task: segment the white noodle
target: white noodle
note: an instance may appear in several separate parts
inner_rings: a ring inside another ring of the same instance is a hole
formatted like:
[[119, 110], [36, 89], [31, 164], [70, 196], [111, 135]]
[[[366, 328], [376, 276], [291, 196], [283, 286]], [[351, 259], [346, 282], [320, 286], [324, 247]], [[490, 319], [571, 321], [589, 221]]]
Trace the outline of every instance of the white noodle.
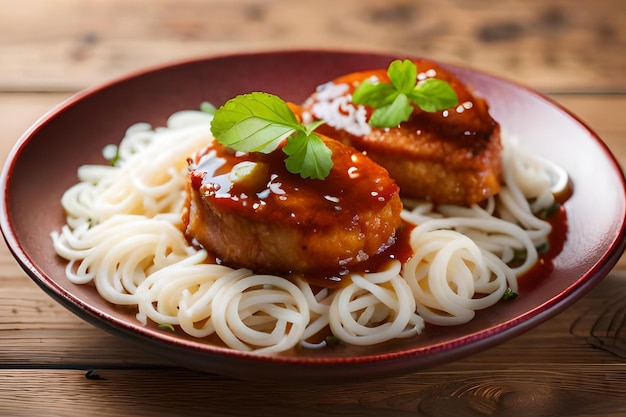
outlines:
[[[111, 303], [136, 306], [138, 321], [176, 325], [187, 334], [200, 338], [216, 334], [229, 348], [263, 354], [282, 352], [300, 346], [315, 348], [326, 346], [326, 342], [308, 343], [327, 328], [343, 342], [358, 345], [369, 345], [422, 333], [425, 322], [441, 325], [462, 324], [472, 319], [476, 311], [497, 303], [507, 289], [517, 290], [516, 277], [531, 268], [537, 260], [536, 246], [546, 241], [551, 226], [532, 213], [554, 204], [550, 186], [564, 181], [543, 172], [540, 160], [518, 150], [515, 142], [505, 141], [504, 161], [506, 186], [501, 194], [491, 198], [481, 207], [434, 206], [429, 203], [405, 201], [404, 219], [417, 225], [409, 237], [415, 254], [404, 265], [395, 260], [377, 273], [351, 274], [340, 289], [315, 289], [300, 277], [284, 278], [210, 263], [207, 253], [190, 245], [183, 234], [181, 216], [188, 157], [206, 147], [212, 139], [210, 131], [211, 116], [201, 112], [186, 111], [173, 114], [165, 127], [154, 129], [148, 124], [138, 123], [130, 127], [117, 148], [110, 147], [104, 151], [119, 158], [115, 166], [97, 165], [81, 166], [78, 171], [79, 182], [64, 194], [61, 202], [67, 214], [67, 224], [51, 235], [56, 254], [69, 261], [65, 273], [76, 284], [93, 283], [102, 297]], [[516, 251], [526, 252], [525, 262], [515, 267], [507, 266]]]

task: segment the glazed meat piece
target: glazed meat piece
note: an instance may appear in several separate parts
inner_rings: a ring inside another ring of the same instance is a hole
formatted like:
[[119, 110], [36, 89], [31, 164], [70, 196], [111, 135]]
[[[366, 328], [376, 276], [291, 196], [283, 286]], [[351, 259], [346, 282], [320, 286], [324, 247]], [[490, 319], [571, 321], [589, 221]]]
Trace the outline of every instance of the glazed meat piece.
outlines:
[[434, 77], [447, 81], [457, 93], [459, 101], [458, 107], [436, 112], [426, 112], [416, 107], [408, 121], [402, 123], [396, 128], [377, 128], [369, 125], [368, 121], [373, 109], [352, 103], [351, 94], [363, 80], [374, 77], [381, 82], [389, 82], [386, 70], [382, 69], [349, 74], [320, 86], [304, 104], [304, 118], [321, 119], [327, 121], [318, 130], [364, 152], [379, 164], [385, 167], [400, 187], [402, 196], [419, 199], [427, 199], [437, 203], [471, 205], [499, 192], [501, 176], [501, 156], [500, 127], [489, 114], [486, 101], [474, 95], [460, 80], [437, 64], [428, 60], [415, 60], [418, 70], [418, 80]]
[[398, 187], [385, 170], [363, 154], [334, 140], [321, 137], [331, 150], [334, 165], [328, 177], [323, 180], [304, 179], [287, 171], [284, 164], [285, 155], [280, 148], [269, 154], [236, 152], [215, 141], [203, 152], [190, 161], [187, 189], [188, 197], [184, 217], [187, 236], [214, 254], [221, 262], [234, 267], [247, 267], [257, 272], [276, 273], [318, 273], [345, 270], [381, 252], [394, 243], [397, 231], [401, 224], [400, 214], [402, 207]]

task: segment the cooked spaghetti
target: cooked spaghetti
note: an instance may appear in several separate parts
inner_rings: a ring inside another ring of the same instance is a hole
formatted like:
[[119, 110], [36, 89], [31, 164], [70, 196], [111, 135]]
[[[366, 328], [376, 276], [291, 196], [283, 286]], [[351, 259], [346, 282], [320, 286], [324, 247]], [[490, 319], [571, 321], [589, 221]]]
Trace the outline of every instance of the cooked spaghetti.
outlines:
[[[358, 345], [370, 345], [396, 338], [413, 336], [423, 332], [426, 322], [438, 325], [456, 325], [471, 321], [476, 311], [497, 303], [508, 290], [517, 292], [517, 278], [534, 265], [538, 257], [536, 248], [546, 242], [551, 229], [550, 224], [535, 214], [553, 205], [554, 175], [541, 160], [521, 151], [513, 140], [504, 141], [504, 189], [483, 204], [465, 207], [404, 200], [403, 220], [416, 226], [409, 237], [413, 254], [407, 262], [392, 261], [379, 271], [364, 273], [351, 273], [339, 288], [321, 288], [296, 275], [286, 277], [220, 265], [206, 250], [192, 245], [185, 237], [181, 219], [188, 158], [214, 140], [210, 132], [211, 116], [203, 112], [183, 111], [171, 116], [165, 127], [156, 128], [140, 123], [130, 127], [117, 147], [107, 148], [114, 165], [85, 165], [78, 169], [79, 182], [64, 193], [62, 204], [67, 216], [67, 224], [51, 234], [56, 253], [68, 261], [66, 272], [69, 279], [76, 284], [93, 284], [102, 297], [113, 304], [136, 307], [139, 322], [173, 325], [191, 336], [200, 338], [216, 335], [228, 348], [267, 354], [290, 351], [300, 347], [313, 348], [326, 346], [323, 335], [331, 334], [343, 342]], [[524, 252], [524, 262], [514, 262], [514, 256]]]

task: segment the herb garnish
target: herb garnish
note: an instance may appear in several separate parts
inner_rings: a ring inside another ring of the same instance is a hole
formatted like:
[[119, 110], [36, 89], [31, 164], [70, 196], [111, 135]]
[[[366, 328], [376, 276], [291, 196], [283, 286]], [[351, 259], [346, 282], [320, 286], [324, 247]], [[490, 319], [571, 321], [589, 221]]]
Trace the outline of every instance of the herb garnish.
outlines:
[[119, 146], [112, 144], [108, 144], [103, 148], [102, 153], [104, 158], [110, 162], [108, 163], [112, 166], [116, 166], [120, 160], [122, 158], [121, 157], [119, 153]]
[[515, 298], [518, 297], [519, 294], [515, 291], [514, 292], [511, 288], [507, 288], [507, 289], [503, 295], [502, 299], [506, 301], [506, 300], [510, 300]]
[[434, 78], [428, 78], [417, 83], [417, 67], [411, 60], [395, 60], [389, 66], [386, 72], [392, 84], [379, 82], [369, 79], [364, 80], [355, 90], [352, 95], [352, 103], [365, 105], [375, 108], [369, 120], [370, 125], [384, 128], [397, 126], [402, 122], [408, 120], [414, 109], [411, 103], [413, 103], [423, 110], [429, 112], [447, 109], [458, 104], [458, 95], [446, 81]]
[[341, 343], [341, 340], [336, 336], [332, 335], [328, 335], [327, 337], [326, 335], [325, 342], [328, 343], [326, 344], [331, 346], [336, 345]]
[[545, 220], [549, 218], [559, 211], [560, 207], [560, 203], [554, 202], [551, 206], [543, 210], [538, 213], [537, 214], [538, 217]]
[[287, 142], [282, 150], [287, 156], [285, 164], [289, 172], [299, 174], [302, 178], [323, 179], [327, 177], [333, 165], [331, 157], [331, 152], [318, 135], [312, 132], [324, 121], [317, 121], [308, 125], [301, 124], [286, 102], [274, 95], [260, 92], [255, 92], [235, 97], [216, 110], [212, 121], [211, 130], [217, 141], [238, 151], [270, 153], [276, 149], [287, 138]]
[[215, 114], [216, 109], [214, 105], [212, 103], [205, 101], [201, 103], [200, 107], [200, 111], [207, 113], [212, 115]]
[[166, 323], [159, 323], [158, 326], [159, 329], [164, 330], [169, 330], [167, 331], [175, 332], [175, 329], [172, 324]]

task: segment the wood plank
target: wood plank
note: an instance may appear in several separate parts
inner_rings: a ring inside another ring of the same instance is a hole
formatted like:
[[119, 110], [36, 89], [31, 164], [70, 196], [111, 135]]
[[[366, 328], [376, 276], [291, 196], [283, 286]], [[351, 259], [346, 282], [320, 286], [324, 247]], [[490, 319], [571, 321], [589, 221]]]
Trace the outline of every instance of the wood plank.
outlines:
[[418, 2], [382, 2], [375, 0], [333, 1], [249, 0], [231, 1], [119, 0], [86, 2], [78, 0], [31, 0], [27, 2], [0, 2], [0, 91], [74, 91], [147, 66], [198, 56], [266, 49], [329, 48], [390, 51], [427, 56], [492, 72], [549, 92], [570, 91], [626, 90], [624, 51], [626, 47], [626, 8], [621, 0], [581, 0], [573, 8], [569, 0], [538, 0], [493, 2], [478, 0], [469, 3], [452, 0], [425, 0]]
[[221, 416], [248, 415], [273, 417], [277, 415], [320, 416], [334, 415], [357, 416], [379, 416], [383, 413], [394, 416], [540, 416], [616, 416], [626, 414], [626, 400], [622, 394], [626, 391], [625, 366], [621, 364], [598, 368], [581, 367], [577, 371], [557, 367], [512, 369], [494, 372], [477, 370], [465, 373], [443, 372], [426, 372], [389, 380], [339, 384], [309, 385], [258, 382], [233, 380], [184, 370], [164, 372], [157, 370], [95, 370], [88, 379], [84, 370], [26, 370], [20, 372], [19, 384], [15, 384], [13, 370], [0, 370], [0, 414], [15, 416], [47, 415], [82, 416], [87, 412], [92, 416], [145, 415], [154, 417], [176, 415], [204, 415]]

